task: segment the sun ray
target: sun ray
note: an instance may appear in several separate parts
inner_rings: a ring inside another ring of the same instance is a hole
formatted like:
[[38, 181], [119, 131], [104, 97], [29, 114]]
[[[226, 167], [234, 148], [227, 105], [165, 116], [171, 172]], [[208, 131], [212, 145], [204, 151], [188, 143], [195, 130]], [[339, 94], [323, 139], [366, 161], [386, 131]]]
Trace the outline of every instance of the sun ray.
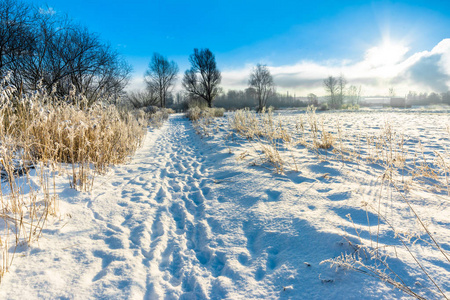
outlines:
[[375, 67], [392, 66], [397, 64], [402, 61], [406, 54], [409, 50], [409, 48], [399, 43], [394, 42], [388, 39], [384, 41], [381, 45], [377, 46], [371, 48], [366, 51], [365, 59], [371, 66]]

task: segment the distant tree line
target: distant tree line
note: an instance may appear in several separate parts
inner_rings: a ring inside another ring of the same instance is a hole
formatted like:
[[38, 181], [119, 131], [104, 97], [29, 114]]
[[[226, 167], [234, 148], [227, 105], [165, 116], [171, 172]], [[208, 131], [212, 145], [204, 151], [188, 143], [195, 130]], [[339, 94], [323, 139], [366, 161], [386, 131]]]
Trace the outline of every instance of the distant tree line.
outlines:
[[0, 73], [1, 78], [9, 76], [10, 83], [16, 86], [19, 92], [34, 90], [44, 88], [62, 97], [71, 92], [82, 94], [86, 96], [90, 105], [101, 98], [107, 98], [114, 102], [122, 95], [124, 87], [128, 84], [131, 67], [109, 45], [101, 41], [98, 35], [88, 31], [85, 27], [76, 24], [66, 17], [58, 15], [51, 9], [37, 8], [16, 0], [1, 0], [0, 5]]
[[[244, 90], [229, 90], [225, 93], [218, 96], [215, 102], [215, 106], [222, 107], [226, 109], [231, 110], [246, 108], [250, 108], [259, 111], [260, 109], [256, 92], [253, 88], [250, 87]], [[267, 99], [266, 108], [271, 106], [277, 109], [279, 108], [298, 107], [305, 107], [309, 105], [308, 99], [304, 97], [303, 98], [295, 97], [291, 95], [274, 92], [271, 97]]]
[[450, 91], [439, 94], [434, 92], [427, 94], [429, 93], [418, 93], [410, 90], [406, 97], [407, 102], [412, 105], [423, 105], [438, 104], [442, 103], [450, 105]]
[[[356, 86], [352, 85], [347, 88], [347, 82], [342, 74], [338, 77], [328, 76], [323, 82], [324, 88], [327, 94], [327, 104], [329, 108], [336, 109], [344, 107], [348, 104], [354, 105], [356, 104], [360, 104], [361, 96], [361, 87], [357, 88]], [[441, 104], [446, 104], [450, 105], [450, 91], [444, 92], [439, 94], [435, 92], [427, 93], [419, 93], [411, 91], [405, 96], [406, 102], [410, 105], [420, 105]], [[389, 98], [396, 98], [394, 87], [389, 87], [388, 92]], [[316, 101], [311, 101], [310, 96], [315, 94], [310, 94], [308, 97], [308, 103], [314, 102]]]
[[[266, 107], [271, 106], [275, 108], [302, 107], [310, 105], [324, 109], [340, 109], [361, 104], [361, 86], [350, 85], [342, 74], [338, 77], [329, 76], [323, 80], [323, 85], [327, 95], [326, 102], [319, 102], [319, 97], [311, 93], [302, 98], [294, 97], [288, 93], [284, 94], [277, 93], [273, 78], [267, 65], [258, 64], [254, 67], [249, 75], [248, 86], [245, 90], [229, 90], [223, 93], [220, 87], [221, 73], [217, 67], [214, 54], [207, 49], [194, 49], [194, 53], [190, 55], [189, 60], [191, 64], [191, 68], [185, 71], [182, 81], [184, 92], [179, 92], [174, 96], [171, 91], [177, 77], [178, 67], [175, 62], [171, 61], [155, 52], [145, 75], [147, 86], [146, 91], [138, 93], [130, 93], [128, 97], [133, 106], [138, 107], [156, 105], [163, 107], [170, 106], [178, 110], [185, 110], [190, 106], [215, 106], [230, 109], [252, 108], [260, 112]], [[411, 91], [407, 97], [408, 103], [414, 105], [438, 103], [450, 103], [450, 92], [439, 94], [434, 93], [428, 94], [418, 94]], [[395, 92], [393, 86], [389, 90], [390, 97], [395, 97]]]

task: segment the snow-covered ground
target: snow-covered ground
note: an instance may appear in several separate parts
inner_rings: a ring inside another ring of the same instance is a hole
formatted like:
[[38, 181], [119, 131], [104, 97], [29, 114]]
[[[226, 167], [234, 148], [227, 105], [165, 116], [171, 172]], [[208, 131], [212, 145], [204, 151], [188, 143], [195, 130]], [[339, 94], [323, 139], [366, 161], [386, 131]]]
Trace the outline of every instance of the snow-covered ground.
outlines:
[[[425, 298], [443, 298], [430, 291], [433, 287], [385, 221], [378, 226], [378, 216], [363, 204], [379, 205], [400, 236], [417, 235], [426, 239], [422, 229], [406, 204], [394, 189], [380, 183], [383, 168], [375, 163], [344, 162], [337, 159], [326, 159], [303, 147], [297, 147], [295, 163], [298, 170], [279, 175], [265, 165], [252, 166], [245, 160], [238, 159], [243, 152], [255, 146], [235, 134], [231, 139], [226, 117], [209, 124], [210, 135], [202, 138], [183, 115], [173, 115], [161, 129], [150, 130], [143, 145], [129, 163], [112, 169], [108, 175], [97, 178], [91, 193], [77, 192], [68, 188], [67, 178], [59, 178], [61, 217], [51, 219], [40, 240], [29, 248], [20, 248], [15, 255], [14, 263], [0, 285], [0, 299], [282, 299], [390, 299], [411, 297], [378, 279], [350, 270], [332, 268], [322, 261], [338, 257], [343, 253], [361, 253], [354, 246], [364, 244], [369, 249], [377, 244], [390, 256], [386, 261], [404, 282]], [[342, 126], [351, 132], [352, 127], [379, 129], [388, 117], [397, 129], [405, 131], [411, 144], [418, 138], [432, 149], [446, 152], [450, 138], [444, 134], [449, 121], [448, 114], [435, 113], [423, 114], [417, 112], [409, 114], [351, 112], [327, 116], [339, 119]], [[446, 192], [411, 186], [408, 192], [408, 199], [446, 253], [450, 252], [450, 198]], [[410, 249], [441, 288], [450, 296], [450, 265], [438, 250], [419, 239]], [[300, 115], [286, 112], [280, 119], [293, 124]], [[364, 262], [372, 266], [376, 263], [368, 259]]]

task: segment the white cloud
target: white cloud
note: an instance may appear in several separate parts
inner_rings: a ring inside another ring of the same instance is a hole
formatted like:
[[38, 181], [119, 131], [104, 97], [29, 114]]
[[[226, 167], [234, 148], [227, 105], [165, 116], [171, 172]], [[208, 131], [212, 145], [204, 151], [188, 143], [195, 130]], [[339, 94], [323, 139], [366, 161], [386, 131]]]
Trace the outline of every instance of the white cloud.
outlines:
[[[301, 61], [293, 65], [273, 66], [269, 67], [279, 91], [289, 91], [298, 95], [305, 95], [311, 92], [320, 95], [324, 95], [323, 79], [329, 76], [337, 76], [341, 74], [347, 79], [348, 83], [357, 86], [361, 85], [365, 95], [386, 95], [390, 87], [394, 88], [397, 95], [403, 95], [412, 90], [429, 92], [433, 91], [442, 92], [450, 89], [450, 39], [444, 39], [430, 51], [425, 51], [407, 55], [409, 49], [402, 45], [388, 44], [366, 50], [363, 60], [351, 63], [347, 61], [337, 62], [327, 62]], [[227, 70], [222, 71], [222, 84], [225, 89], [242, 89], [247, 87], [247, 82], [252, 66], [246, 65], [243, 69]]]

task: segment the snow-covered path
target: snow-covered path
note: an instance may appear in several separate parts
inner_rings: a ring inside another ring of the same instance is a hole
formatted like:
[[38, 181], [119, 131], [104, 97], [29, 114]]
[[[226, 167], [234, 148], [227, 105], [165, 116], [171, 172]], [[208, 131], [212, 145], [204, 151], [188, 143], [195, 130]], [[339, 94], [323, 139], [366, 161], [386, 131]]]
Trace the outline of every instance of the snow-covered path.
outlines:
[[[97, 178], [92, 193], [80, 193], [67, 188], [67, 182], [61, 179], [61, 209], [64, 217], [49, 224], [38, 244], [18, 250], [10, 272], [6, 274], [0, 286], [0, 299], [385, 299], [400, 298], [405, 295], [374, 278], [353, 272], [337, 271], [319, 262], [353, 250], [347, 240], [356, 242], [354, 235], [343, 238], [342, 229], [352, 234], [356, 225], [361, 235], [371, 234], [366, 221], [376, 224], [376, 216], [360, 208], [361, 193], [367, 194], [362, 186], [349, 184], [358, 176], [368, 178], [364, 169], [345, 171], [341, 166], [304, 157], [302, 172], [276, 176], [264, 168], [254, 168], [238, 162], [225, 143], [202, 140], [187, 119], [180, 115], [172, 115], [162, 128], [148, 133], [142, 146], [128, 164], [116, 167], [107, 175]], [[404, 280], [415, 282], [410, 267], [395, 258], [391, 263], [397, 267]], [[350, 213], [352, 217], [352, 223], [345, 216]]]
[[[187, 119], [179, 116], [170, 119], [155, 142], [151, 142], [151, 136], [129, 165], [117, 169], [113, 177], [108, 178], [108, 183], [96, 189], [97, 196], [89, 202], [88, 206], [102, 231], [97, 238], [105, 243], [109, 253], [98, 253], [98, 257], [102, 259], [102, 267], [93, 279], [93, 285], [97, 295], [118, 297], [122, 295], [136, 299], [176, 298], [189, 296], [206, 298], [214, 275], [221, 266], [213, 251], [208, 249], [210, 229], [205, 217], [205, 206], [212, 181], [209, 177], [202, 150], [198, 148], [198, 138]], [[104, 282], [112, 286], [105, 290]]]

